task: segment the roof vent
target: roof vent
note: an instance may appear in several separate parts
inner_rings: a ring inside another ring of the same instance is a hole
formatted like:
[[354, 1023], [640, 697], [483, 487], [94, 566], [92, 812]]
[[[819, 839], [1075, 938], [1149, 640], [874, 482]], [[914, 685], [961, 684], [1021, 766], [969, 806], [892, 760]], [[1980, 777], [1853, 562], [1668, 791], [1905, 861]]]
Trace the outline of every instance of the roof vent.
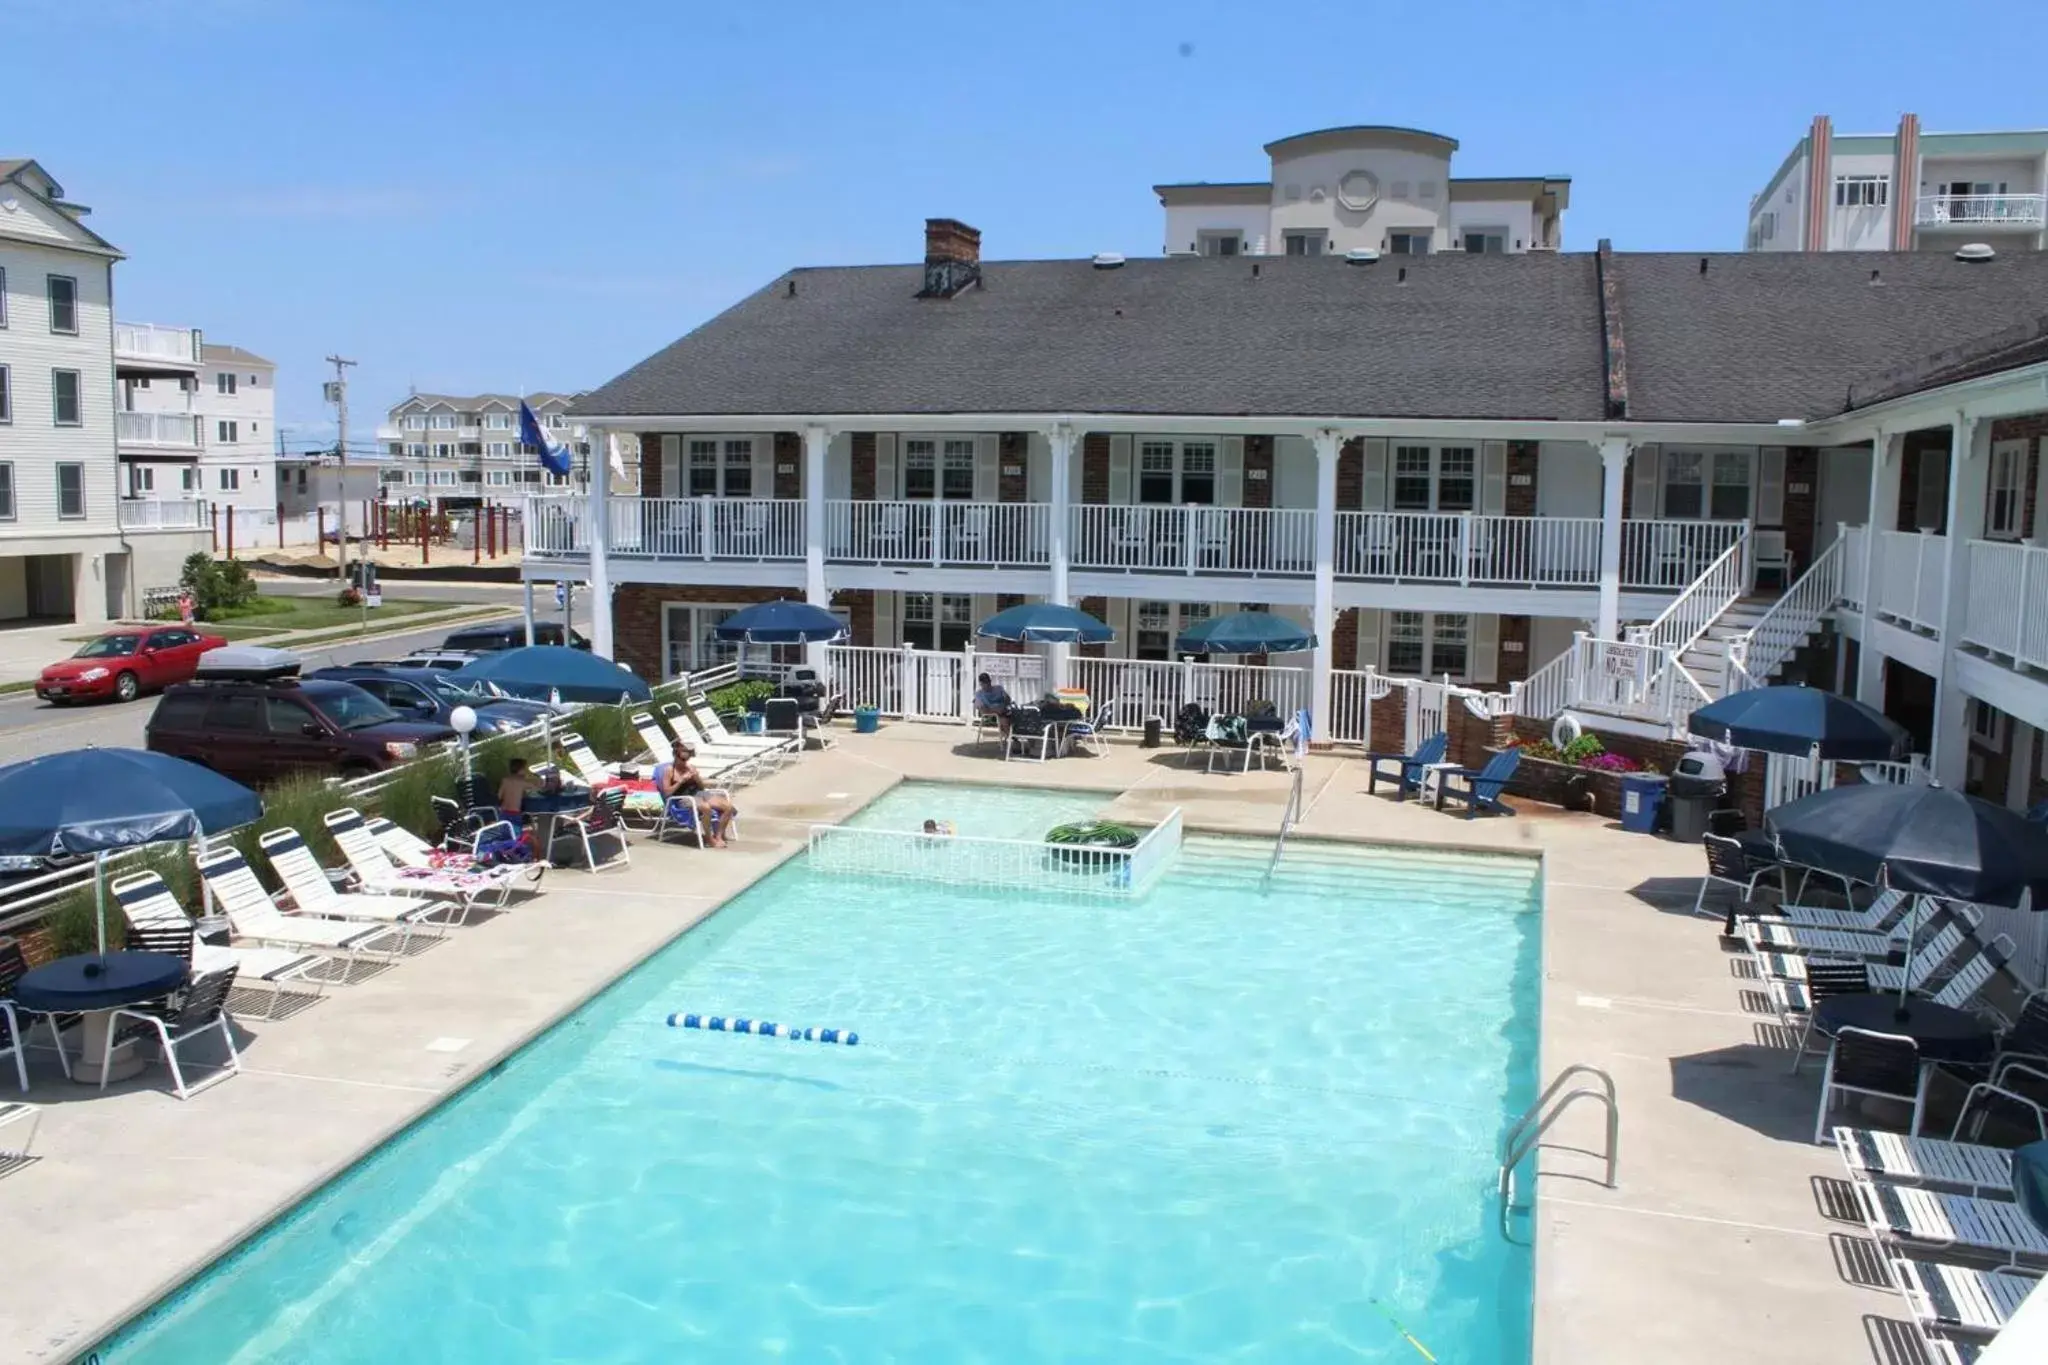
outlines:
[[1352, 248], [1345, 253], [1346, 263], [1352, 265], [1367, 265], [1376, 263], [1380, 258], [1380, 253], [1376, 250], [1369, 248]]
[[1992, 247], [1985, 243], [1967, 243], [1955, 251], [1955, 260], [1970, 263], [1980, 263], [1994, 260], [1996, 253]]
[[1122, 267], [1126, 263], [1126, 259], [1121, 253], [1105, 252], [1096, 254], [1092, 259], [1092, 266], [1099, 270], [1108, 270]]

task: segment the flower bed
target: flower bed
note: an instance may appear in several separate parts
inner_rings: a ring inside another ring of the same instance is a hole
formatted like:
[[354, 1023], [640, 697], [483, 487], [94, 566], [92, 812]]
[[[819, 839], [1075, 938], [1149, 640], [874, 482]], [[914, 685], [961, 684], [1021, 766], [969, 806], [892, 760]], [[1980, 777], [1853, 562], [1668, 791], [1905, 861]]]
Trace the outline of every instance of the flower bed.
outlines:
[[1623, 811], [1622, 784], [1624, 776], [1651, 771], [1644, 765], [1623, 754], [1607, 751], [1596, 734], [1583, 734], [1561, 752], [1547, 740], [1519, 740], [1512, 743], [1524, 755], [1507, 789], [1510, 794], [1568, 809], [1588, 809], [1607, 818], [1619, 819]]

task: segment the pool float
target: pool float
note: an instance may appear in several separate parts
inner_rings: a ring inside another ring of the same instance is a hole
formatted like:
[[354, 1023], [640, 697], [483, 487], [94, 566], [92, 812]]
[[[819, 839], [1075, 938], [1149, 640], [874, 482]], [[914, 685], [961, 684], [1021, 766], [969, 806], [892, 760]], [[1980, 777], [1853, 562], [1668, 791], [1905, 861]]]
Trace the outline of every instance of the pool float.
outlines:
[[1107, 821], [1085, 821], [1059, 825], [1046, 832], [1044, 843], [1053, 846], [1053, 856], [1063, 861], [1100, 866], [1103, 861], [1088, 857], [1089, 850], [1125, 850], [1135, 847], [1141, 839], [1139, 833], [1131, 827]]

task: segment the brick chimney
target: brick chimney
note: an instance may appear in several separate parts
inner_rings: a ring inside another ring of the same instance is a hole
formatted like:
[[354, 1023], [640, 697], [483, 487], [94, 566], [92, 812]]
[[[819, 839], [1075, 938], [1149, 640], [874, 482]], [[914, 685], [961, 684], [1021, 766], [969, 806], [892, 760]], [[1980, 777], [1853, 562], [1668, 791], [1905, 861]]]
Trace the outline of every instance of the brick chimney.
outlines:
[[925, 225], [924, 283], [919, 297], [934, 298], [950, 298], [980, 282], [980, 231], [952, 218], [929, 218]]

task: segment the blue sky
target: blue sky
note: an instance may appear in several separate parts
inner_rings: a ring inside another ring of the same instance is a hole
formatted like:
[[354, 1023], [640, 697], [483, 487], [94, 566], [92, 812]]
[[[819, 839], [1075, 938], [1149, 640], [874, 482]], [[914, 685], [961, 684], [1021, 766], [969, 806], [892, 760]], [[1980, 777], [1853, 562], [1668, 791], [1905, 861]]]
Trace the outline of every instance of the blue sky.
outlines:
[[357, 358], [352, 403], [361, 434], [408, 389], [589, 388], [645, 356], [791, 266], [916, 259], [924, 216], [955, 215], [981, 228], [991, 258], [1157, 253], [1162, 229], [1154, 182], [1263, 176], [1262, 143], [1287, 133], [1361, 121], [1423, 127], [1459, 138], [1458, 175], [1570, 174], [1567, 248], [1737, 249], [1748, 203], [1816, 112], [1830, 112], [1838, 132], [1887, 131], [1911, 108], [1929, 131], [2043, 125], [2048, 109], [2024, 67], [2048, 35], [2048, 12], [1955, 0], [1933, 9], [1896, 0], [1476, 3], [1455, 6], [1035, 3], [1000, 7], [896, 3], [774, 5], [514, 0], [0, 0], [11, 49], [0, 154], [36, 156], [130, 257], [116, 272], [117, 310], [124, 319], [193, 325], [278, 361], [280, 419], [308, 435], [330, 429], [317, 388], [330, 351]]

